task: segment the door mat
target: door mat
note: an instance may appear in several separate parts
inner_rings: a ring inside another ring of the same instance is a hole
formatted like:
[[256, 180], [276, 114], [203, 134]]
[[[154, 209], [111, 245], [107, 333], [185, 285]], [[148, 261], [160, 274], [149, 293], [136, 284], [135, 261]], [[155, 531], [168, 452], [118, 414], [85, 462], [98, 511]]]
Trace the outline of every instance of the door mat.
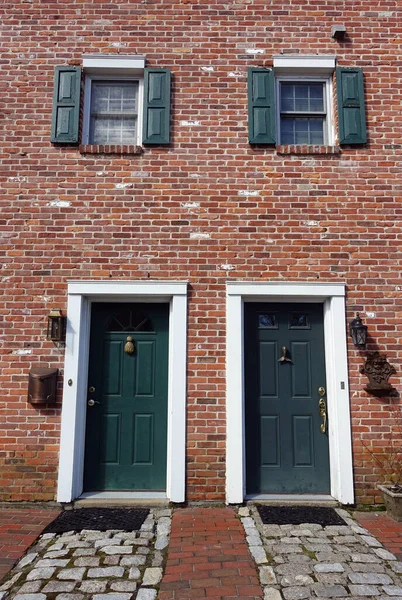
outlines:
[[347, 525], [344, 521], [333, 508], [329, 508], [305, 506], [278, 506], [256, 505], [263, 524], [275, 524], [279, 525], [290, 524], [296, 525], [303, 524], [318, 524], [324, 527], [331, 525]]
[[91, 530], [98, 531], [116, 530], [127, 531], [138, 531], [149, 513], [149, 509], [143, 508], [101, 508], [84, 508], [72, 510], [64, 510], [44, 529], [42, 533], [63, 533], [71, 531]]

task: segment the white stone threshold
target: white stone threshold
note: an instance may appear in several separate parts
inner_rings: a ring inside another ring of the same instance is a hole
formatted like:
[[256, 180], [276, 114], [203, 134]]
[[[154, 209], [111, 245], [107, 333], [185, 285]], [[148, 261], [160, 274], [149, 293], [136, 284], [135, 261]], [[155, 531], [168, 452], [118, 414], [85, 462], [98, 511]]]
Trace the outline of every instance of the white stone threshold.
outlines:
[[126, 491], [128, 492], [120, 491], [105, 491], [101, 492], [87, 492], [82, 494], [79, 498], [79, 500], [89, 499], [90, 500], [102, 500], [100, 499], [111, 500], [158, 500], [156, 499], [166, 500], [167, 498], [166, 492], [149, 492], [145, 491], [141, 492], [134, 492]]
[[301, 502], [311, 503], [313, 504], [319, 502], [331, 503], [340, 504], [336, 499], [329, 495], [303, 494], [251, 494], [246, 496], [246, 501], [260, 501], [273, 502], [277, 503], [279, 502], [284, 504], [288, 502], [290, 503]]

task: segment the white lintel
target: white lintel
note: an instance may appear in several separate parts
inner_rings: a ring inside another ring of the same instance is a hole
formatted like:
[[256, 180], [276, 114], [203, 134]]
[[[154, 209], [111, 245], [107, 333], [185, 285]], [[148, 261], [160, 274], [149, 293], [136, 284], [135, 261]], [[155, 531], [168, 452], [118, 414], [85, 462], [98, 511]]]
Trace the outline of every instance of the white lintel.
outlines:
[[122, 75], [125, 74], [141, 74], [145, 67], [145, 56], [139, 55], [125, 55], [115, 54], [111, 55], [99, 54], [87, 54], [83, 56], [83, 65], [84, 71], [88, 74]]
[[273, 57], [273, 65], [275, 74], [290, 74], [296, 71], [301, 74], [316, 75], [332, 74], [335, 69], [336, 63], [336, 57], [331, 55], [281, 55]]

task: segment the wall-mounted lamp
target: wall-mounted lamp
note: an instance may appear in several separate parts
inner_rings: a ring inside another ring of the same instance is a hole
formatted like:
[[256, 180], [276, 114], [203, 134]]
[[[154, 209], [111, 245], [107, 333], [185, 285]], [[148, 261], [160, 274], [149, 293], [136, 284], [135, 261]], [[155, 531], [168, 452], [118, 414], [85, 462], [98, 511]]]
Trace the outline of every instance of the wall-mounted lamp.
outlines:
[[65, 340], [66, 321], [66, 317], [62, 315], [61, 310], [59, 309], [52, 309], [48, 316], [47, 329], [47, 339], [57, 342], [61, 342]]
[[342, 24], [336, 24], [331, 27], [331, 37], [338, 40], [342, 40], [345, 38], [346, 32], [346, 26]]
[[360, 317], [357, 312], [356, 318], [351, 321], [350, 326], [350, 334], [352, 338], [353, 342], [355, 346], [361, 348], [365, 348], [366, 344], [367, 336], [367, 326], [363, 324]]

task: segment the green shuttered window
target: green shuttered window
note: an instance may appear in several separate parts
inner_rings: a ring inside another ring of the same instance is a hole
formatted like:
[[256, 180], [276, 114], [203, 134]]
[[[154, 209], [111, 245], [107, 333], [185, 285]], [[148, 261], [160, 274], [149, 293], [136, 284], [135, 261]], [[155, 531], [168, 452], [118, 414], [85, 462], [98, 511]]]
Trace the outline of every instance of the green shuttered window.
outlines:
[[364, 94], [364, 86], [362, 69], [358, 68], [348, 68], [338, 67], [336, 70], [336, 79], [338, 103], [339, 137], [340, 144], [363, 144], [367, 142], [365, 111]]
[[169, 69], [154, 69], [146, 68], [144, 72], [144, 101], [143, 144], [165, 144], [169, 143], [170, 137], [170, 85], [171, 75]]
[[[275, 79], [274, 73], [271, 69], [257, 68], [248, 68], [248, 100], [249, 142], [255, 144], [268, 144], [315, 145], [332, 144], [332, 137], [330, 104], [331, 96], [330, 80], [326, 77], [319, 78], [298, 77], [297, 68], [293, 77]], [[336, 69], [336, 81], [338, 112], [338, 138], [341, 145], [363, 144], [367, 142], [363, 77], [362, 69], [341, 67]], [[312, 106], [312, 92], [320, 92], [321, 107]], [[284, 92], [292, 92], [295, 106], [287, 106]], [[327, 109], [325, 109], [325, 97], [328, 93]], [[306, 94], [301, 93], [306, 89]]]
[[81, 67], [56, 67], [55, 71], [52, 122], [51, 141], [55, 143], [74, 144], [78, 143], [79, 139], [79, 117], [80, 103], [81, 81]]
[[[85, 87], [83, 136], [83, 144], [118, 144], [137, 145], [141, 140], [137, 125], [137, 116], [143, 112], [142, 133], [142, 143], [147, 144], [168, 144], [170, 140], [170, 87], [171, 75], [169, 69], [144, 69], [144, 80], [143, 93], [138, 93], [139, 83], [142, 91], [142, 77], [107, 77], [87, 75]], [[51, 142], [61, 144], [79, 144], [79, 136], [81, 84], [81, 67], [58, 66], [55, 70]]]

